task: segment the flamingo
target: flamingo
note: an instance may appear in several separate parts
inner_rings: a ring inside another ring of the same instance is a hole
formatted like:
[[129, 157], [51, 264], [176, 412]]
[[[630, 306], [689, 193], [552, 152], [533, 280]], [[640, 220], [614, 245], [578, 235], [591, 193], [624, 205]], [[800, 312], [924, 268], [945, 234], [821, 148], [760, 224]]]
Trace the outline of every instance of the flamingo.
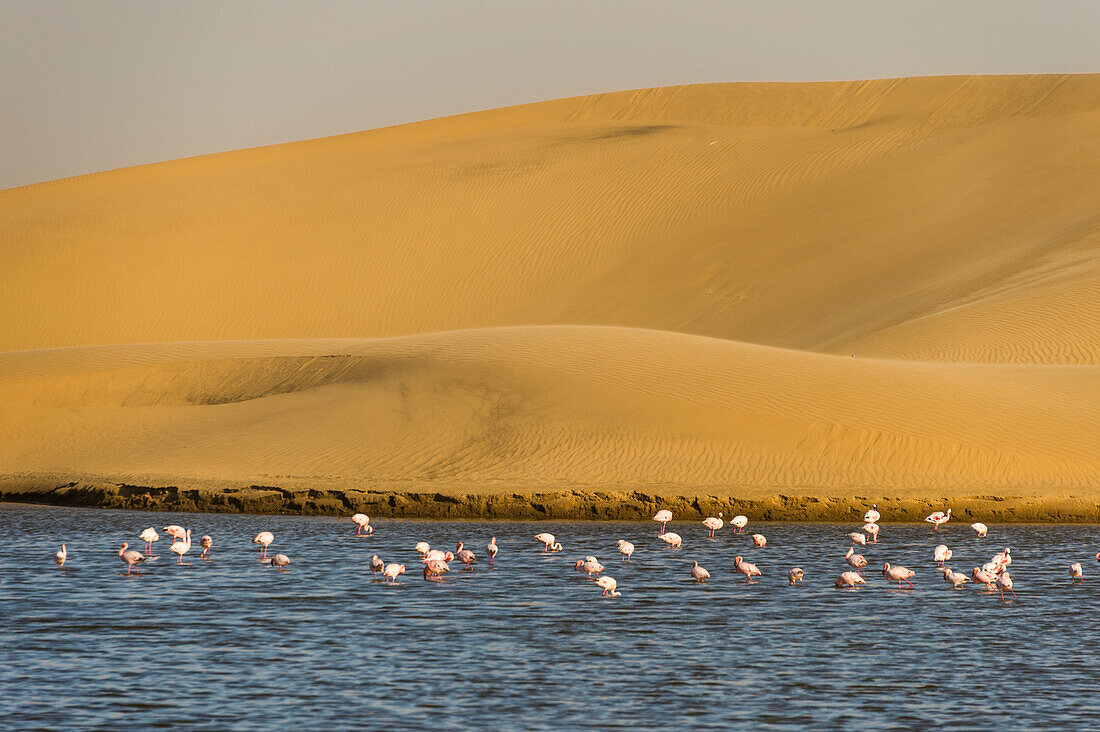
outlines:
[[857, 585], [866, 584], [865, 579], [856, 572], [852, 571], [845, 571], [839, 575], [835, 582], [835, 586], [838, 588], [848, 587], [853, 588]]
[[[146, 556], [140, 552], [133, 550], [128, 550], [128, 543], [124, 542], [121, 547], [118, 554], [121, 560], [125, 562], [128, 566], [127, 576], [133, 570], [135, 565], [140, 563], [146, 561]], [[137, 569], [134, 573], [139, 573]]]
[[1097, 562], [1100, 563], [1100, 552], [1098, 552], [1095, 557]]
[[153, 527], [148, 527], [140, 533], [139, 538], [146, 544], [145, 554], [151, 554], [152, 547], [152, 543], [159, 540], [159, 536]]
[[964, 574], [955, 572], [949, 567], [943, 567], [942, 570], [945, 581], [956, 589], [961, 588], [963, 584], [972, 581]]
[[618, 542], [618, 550], [622, 557], [622, 561], [629, 561], [635, 549], [634, 543], [620, 539]]
[[721, 529], [724, 524], [723, 519], [723, 513], [719, 512], [717, 518], [711, 517], [706, 518], [702, 523], [708, 530], [708, 536], [712, 538], [714, 537], [717, 530]]
[[951, 510], [949, 507], [946, 512], [935, 512], [926, 517], [924, 521], [933, 524], [935, 529], [937, 529], [942, 525], [948, 522], [951, 517]]
[[362, 535], [364, 530], [368, 536], [373, 534], [373, 528], [370, 524], [370, 520], [367, 515], [360, 513], [356, 513], [350, 518], [357, 526], [357, 537]]
[[1006, 547], [1003, 551], [993, 556], [990, 563], [998, 566], [994, 573], [999, 573], [1003, 571], [1012, 563], [1011, 552], [1010, 548]]
[[901, 583], [903, 580], [907, 582], [910, 588], [914, 587], [911, 578], [915, 576], [915, 572], [902, 566], [892, 566], [886, 562], [883, 567], [883, 574], [886, 579], [890, 581], [898, 581], [899, 591], [901, 588]]
[[449, 564], [442, 560], [433, 560], [425, 564], [423, 572], [424, 579], [430, 581], [441, 581], [443, 573], [450, 570]]
[[865, 513], [863, 518], [866, 524], [877, 524], [882, 516], [877, 509], [877, 504], [873, 504], [871, 508]]
[[880, 528], [876, 523], [867, 523], [861, 527], [862, 531], [871, 537], [871, 542], [876, 544]]
[[971, 575], [975, 583], [980, 583], [984, 585], [986, 589], [993, 590], [997, 577], [994, 573], [988, 571], [982, 568], [974, 567]]
[[750, 583], [755, 583], [752, 579], [753, 576], [763, 576], [757, 565], [743, 561], [742, 556], [737, 556], [734, 561], [736, 570], [740, 572], [746, 576], [746, 580]]
[[707, 570], [699, 565], [698, 561], [694, 561], [691, 571], [691, 575], [696, 581], [703, 582], [709, 579], [711, 575]]
[[290, 561], [287, 555], [279, 553], [272, 558], [272, 565], [279, 568], [280, 572], [286, 569], [284, 568], [289, 565]]
[[601, 576], [595, 580], [595, 584], [596, 584], [603, 589], [602, 597], [617, 597], [621, 595], [621, 592], [616, 591], [617, 585], [617, 581], [613, 578], [609, 576]]
[[1014, 598], [1018, 597], [1014, 591], [1012, 579], [1008, 571], [1003, 571], [997, 578], [996, 584], [1001, 593], [1002, 599], [1004, 599], [1004, 591], [1007, 590], [1011, 592]]
[[185, 530], [183, 527], [176, 525], [163, 526], [162, 530], [167, 534], [173, 537], [173, 545], [178, 540], [183, 540], [185, 536]]
[[414, 546], [415, 550], [419, 553], [422, 559], [430, 550], [430, 546], [427, 542], [421, 541]]
[[673, 516], [671, 510], [664, 509], [657, 512], [653, 517], [653, 521], [661, 523], [661, 528], [659, 536], [665, 533], [665, 528], [667, 523], [672, 521]]
[[384, 570], [385, 564], [376, 553], [370, 560], [370, 565], [373, 575], [374, 581], [377, 581], [377, 574]]
[[384, 576], [388, 578], [390, 584], [395, 584], [398, 576], [405, 573], [406, 569], [404, 564], [391, 563], [386, 565], [383, 571]]
[[866, 536], [862, 533], [858, 532], [854, 532], [847, 535], [850, 540], [855, 544], [863, 546], [866, 545]]
[[747, 516], [741, 515], [737, 515], [731, 519], [730, 524], [737, 529], [736, 533], [742, 533], [743, 529], [747, 526], [748, 520]]
[[563, 548], [560, 542], [556, 542], [555, 535], [545, 532], [535, 535], [535, 538], [544, 545], [543, 552], [563, 551]]
[[430, 561], [446, 561], [446, 554], [449, 553], [438, 549], [433, 549], [426, 552], [422, 558], [422, 562], [426, 563]]
[[798, 583], [803, 583], [804, 572], [802, 568], [796, 567], [789, 570], [788, 575], [789, 584], [792, 586]]
[[178, 558], [178, 563], [182, 563], [183, 559], [183, 555], [189, 552], [192, 544], [191, 539], [191, 530], [187, 529], [183, 540], [179, 542], [174, 542], [170, 547], [170, 551], [177, 554]]
[[978, 522], [970, 524], [970, 528], [974, 530], [978, 537], [985, 537], [988, 531], [988, 527], [983, 523]]
[[473, 551], [464, 548], [464, 544], [460, 541], [457, 545], [455, 555], [459, 561], [465, 565], [465, 570], [469, 571], [473, 571], [473, 565], [476, 561], [476, 557]]
[[499, 548], [496, 542], [496, 538], [494, 535], [489, 543], [486, 548], [489, 559], [491, 566], [494, 562], [495, 557], [500, 549]]
[[579, 560], [574, 564], [574, 569], [580, 572], [585, 572], [589, 578], [594, 574], [598, 576], [605, 570], [604, 566], [598, 562], [597, 558], [593, 556], [588, 556], [583, 560]]
[[[1070, 572], [1071, 582], [1075, 584], [1079, 581], [1083, 583], [1083, 568], [1080, 562], [1070, 564]], [[63, 563], [63, 557], [60, 564]]]
[[934, 561], [940, 564], [942, 568], [944, 563], [952, 558], [953, 552], [945, 545], [940, 544], [934, 550]]
[[261, 547], [261, 557], [266, 558], [266, 552], [268, 547], [274, 540], [274, 535], [268, 531], [261, 532], [254, 538], [252, 543], [259, 544]]
[[207, 558], [213, 546], [213, 542], [212, 537], [208, 535], [204, 535], [201, 539], [200, 544], [202, 548], [202, 552], [200, 554], [200, 558]]
[[[67, 548], [65, 544], [63, 544], [60, 550], [56, 552], [54, 560], [58, 568], [62, 568], [67, 558]], [[1077, 565], [1078, 567], [1081, 565]]]
[[752, 534], [752, 540], [755, 546], [761, 548], [766, 547], [767, 541], [766, 537], [761, 534]]
[[864, 555], [854, 553], [854, 547], [849, 547], [844, 560], [854, 569], [861, 574], [863, 569], [868, 563]]
[[681, 548], [682, 544], [682, 537], [674, 532], [667, 532], [660, 535], [659, 538], [672, 548], [677, 549]]

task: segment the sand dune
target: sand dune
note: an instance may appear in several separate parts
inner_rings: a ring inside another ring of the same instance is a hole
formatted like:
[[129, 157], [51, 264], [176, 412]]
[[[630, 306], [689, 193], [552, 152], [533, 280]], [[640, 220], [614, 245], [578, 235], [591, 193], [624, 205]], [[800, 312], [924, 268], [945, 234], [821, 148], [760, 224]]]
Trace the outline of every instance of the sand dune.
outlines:
[[432, 490], [451, 494], [570, 489], [650, 490], [669, 495], [835, 496], [1028, 496], [1075, 500], [1100, 513], [1100, 228], [1095, 161], [1100, 158], [1100, 75], [932, 78], [820, 84], [726, 84], [644, 90], [561, 100], [337, 137], [132, 168], [0, 192], [4, 329], [0, 336], [0, 489], [90, 479], [149, 485], [250, 484]]

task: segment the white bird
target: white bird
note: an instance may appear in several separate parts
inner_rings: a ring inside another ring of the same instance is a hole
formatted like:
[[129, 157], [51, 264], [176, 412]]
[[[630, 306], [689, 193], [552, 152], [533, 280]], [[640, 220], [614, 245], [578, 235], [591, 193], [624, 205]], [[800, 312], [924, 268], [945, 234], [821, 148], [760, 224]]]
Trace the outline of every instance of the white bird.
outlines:
[[872, 543], [877, 543], [877, 538], [880, 528], [876, 523], [867, 523], [861, 527], [861, 530], [871, 537]]
[[[64, 564], [67, 558], [67, 548], [65, 544], [63, 544], [60, 550], [55, 553], [55, 562], [60, 569]], [[1078, 567], [1081, 565], [1077, 565]]]
[[789, 584], [793, 586], [797, 583], [803, 583], [804, 571], [800, 567], [796, 567], [789, 570], [788, 575]]
[[762, 576], [762, 573], [756, 565], [742, 560], [744, 559], [740, 556], [736, 556], [734, 561], [735, 569], [746, 576], [747, 581], [750, 583], [755, 583], [752, 579], [753, 576]]
[[976, 533], [978, 537], [985, 537], [988, 531], [988, 527], [983, 523], [977, 522], [970, 525], [970, 526]]
[[660, 535], [659, 538], [666, 543], [669, 547], [679, 549], [682, 545], [682, 538], [680, 535], [673, 532], [667, 532]]
[[384, 576], [388, 578], [390, 584], [395, 584], [398, 576], [405, 573], [406, 569], [404, 564], [391, 563], [386, 565], [383, 571]]
[[622, 557], [622, 561], [629, 561], [635, 549], [634, 544], [628, 541], [619, 539], [618, 542], [618, 550]]
[[691, 571], [692, 577], [697, 581], [702, 582], [708, 580], [711, 575], [707, 570], [699, 565], [698, 561], [694, 561]]
[[146, 554], [150, 554], [152, 549], [152, 543], [159, 540], [159, 536], [153, 527], [148, 527], [140, 533], [139, 538], [146, 544]]
[[212, 537], [208, 535], [204, 535], [201, 539], [200, 546], [201, 544], [202, 550], [200, 557], [202, 558], [206, 558], [213, 546], [213, 542]]
[[659, 535], [664, 533], [665, 531], [666, 524], [672, 520], [673, 516], [671, 510], [664, 509], [657, 512], [653, 517], [653, 521], [661, 523], [661, 529]]
[[765, 547], [767, 543], [767, 540], [765, 536], [761, 534], [752, 534], [752, 540], [755, 546], [761, 548]]
[[606, 568], [593, 556], [588, 556], [583, 560], [579, 560], [575, 563], [574, 567], [577, 571], [586, 573], [589, 578], [594, 574], [598, 576]]
[[951, 517], [951, 510], [949, 507], [946, 512], [935, 512], [926, 517], [924, 521], [933, 524], [935, 529], [937, 529], [942, 525], [948, 522]]
[[892, 566], [886, 562], [883, 567], [883, 574], [886, 579], [890, 581], [898, 581], [899, 591], [901, 588], [901, 583], [903, 580], [907, 582], [910, 588], [914, 587], [911, 578], [915, 576], [915, 572], [903, 566]]
[[430, 546], [427, 542], [421, 541], [415, 545], [415, 549], [422, 557], [427, 554], [430, 550]]
[[279, 553], [272, 558], [272, 565], [279, 568], [281, 572], [291, 563], [287, 555]]
[[128, 566], [128, 576], [133, 569], [137, 574], [138, 570], [134, 570], [134, 566], [142, 562], [146, 561], [146, 556], [140, 552], [133, 550], [128, 550], [128, 543], [123, 542], [118, 554], [121, 560], [125, 562]]
[[949, 567], [943, 567], [942, 570], [945, 581], [956, 589], [961, 588], [963, 584], [972, 581], [964, 574], [955, 572]]
[[499, 552], [499, 548], [496, 542], [496, 537], [494, 536], [486, 547], [488, 557], [489, 557], [490, 564], [493, 564], [495, 557]]
[[385, 569], [385, 562], [376, 554], [371, 557], [370, 566], [375, 581], [377, 581], [377, 574]]
[[1080, 562], [1070, 564], [1070, 572], [1071, 582], [1076, 583], [1079, 581], [1083, 582], [1083, 568]]
[[595, 580], [595, 584], [596, 584], [603, 589], [603, 596], [616, 597], [620, 596], [621, 592], [616, 592], [617, 582], [614, 578], [605, 575], [600, 577]]
[[350, 518], [357, 526], [357, 536], [363, 535], [364, 530], [368, 536], [369, 535], [373, 534], [373, 528], [370, 524], [370, 520], [367, 515], [360, 513], [356, 513]]
[[183, 540], [185, 534], [185, 530], [183, 527], [176, 525], [167, 525], [169, 526], [164, 526], [162, 530], [167, 534], [173, 537], [173, 544], [178, 540]]
[[464, 548], [464, 543], [460, 541], [457, 544], [455, 555], [458, 560], [465, 565], [465, 569], [469, 571], [473, 571], [473, 566], [476, 561], [476, 554], [471, 550]]
[[988, 589], [993, 589], [997, 578], [996, 574], [975, 566], [972, 571], [972, 577], [975, 583], [983, 584]]
[[260, 544], [261, 548], [261, 557], [266, 557], [267, 547], [274, 542], [274, 537], [272, 533], [267, 531], [262, 531], [253, 539], [252, 543]]
[[866, 544], [866, 537], [863, 533], [859, 532], [852, 532], [847, 535], [848, 537], [853, 543], [861, 546]]
[[871, 508], [863, 516], [865, 523], [873, 524], [877, 524], [881, 517], [879, 512], [877, 509], [877, 504], [873, 504]]
[[562, 546], [560, 542], [556, 542], [555, 535], [545, 532], [535, 535], [535, 538], [544, 545], [543, 551], [545, 552], [562, 551]]
[[721, 529], [724, 524], [723, 519], [723, 513], [719, 512], [717, 518], [711, 517], [706, 518], [702, 523], [708, 530], [708, 537], [714, 537], [716, 531]]
[[1002, 599], [1004, 598], [1004, 591], [1007, 590], [1011, 592], [1016, 599], [1016, 594], [1013, 588], [1013, 581], [1008, 571], [1006, 570], [1001, 573], [997, 578], [996, 584], [1001, 593]]
[[1011, 549], [1007, 547], [1003, 551], [993, 556], [991, 563], [998, 565], [997, 573], [999, 573], [1008, 567], [1012, 562]]
[[845, 571], [839, 575], [835, 582], [836, 587], [840, 588], [847, 587], [854, 587], [860, 584], [866, 584], [865, 579], [856, 572], [852, 571]]
[[178, 558], [178, 562], [182, 563], [183, 559], [183, 555], [189, 552], [192, 544], [191, 539], [191, 529], [187, 529], [183, 541], [173, 543], [170, 547], [170, 551], [177, 554]]
[[741, 515], [737, 515], [731, 519], [730, 524], [737, 529], [736, 533], [742, 533], [743, 529], [747, 526], [748, 520], [747, 516]]
[[945, 545], [942, 544], [935, 547], [934, 552], [934, 561], [943, 565], [943, 563], [950, 560], [954, 553]]
[[859, 573], [862, 573], [862, 569], [866, 566], [868, 562], [864, 555], [854, 553], [854, 547], [849, 547], [844, 560], [854, 569]]

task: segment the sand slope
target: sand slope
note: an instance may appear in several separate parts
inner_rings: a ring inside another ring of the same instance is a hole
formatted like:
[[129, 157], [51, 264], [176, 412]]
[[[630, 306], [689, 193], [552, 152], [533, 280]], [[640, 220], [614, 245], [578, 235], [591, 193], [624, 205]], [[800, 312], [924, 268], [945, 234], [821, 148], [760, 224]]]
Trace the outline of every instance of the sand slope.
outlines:
[[624, 92], [536, 104], [350, 135], [127, 169], [0, 192], [0, 310], [0, 492], [88, 479], [145, 485], [258, 485], [487, 494], [543, 490], [650, 490], [663, 495], [804, 496], [792, 513], [811, 511], [815, 495], [911, 498], [1024, 496], [1100, 511], [1100, 222], [1096, 160], [1100, 159], [1100, 75], [933, 78], [821, 84], [728, 84]]

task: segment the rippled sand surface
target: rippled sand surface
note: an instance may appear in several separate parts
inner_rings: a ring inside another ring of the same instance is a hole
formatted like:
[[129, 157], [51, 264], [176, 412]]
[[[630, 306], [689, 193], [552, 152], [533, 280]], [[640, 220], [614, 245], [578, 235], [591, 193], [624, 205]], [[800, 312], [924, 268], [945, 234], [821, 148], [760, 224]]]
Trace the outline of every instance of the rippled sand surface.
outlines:
[[[831, 582], [845, 567], [847, 524], [749, 524], [769, 538], [764, 550], [726, 528], [712, 541], [695, 521], [670, 525], [685, 538], [680, 552], [664, 548], [653, 522], [380, 521], [372, 538], [359, 538], [347, 518], [149, 513], [0, 504], [0, 533], [4, 538], [0, 607], [5, 639], [2, 683], [6, 729], [54, 728], [107, 729], [182, 726], [217, 729], [270, 727], [490, 729], [503, 730], [690, 726], [704, 728], [858, 727], [876, 729], [1094, 727], [1100, 724], [1094, 664], [1100, 596], [1100, 528], [1093, 525], [994, 525], [986, 539], [955, 522], [935, 533], [927, 524], [883, 524], [880, 542], [860, 549], [869, 559], [866, 588], [837, 591]], [[201, 560], [196, 547], [179, 566], [163, 537], [139, 576], [127, 577], [116, 550], [146, 526], [183, 525], [215, 538], [213, 558]], [[932, 561], [932, 548], [942, 541], [955, 551], [954, 567], [964, 572], [1011, 545], [1017, 600], [969, 587], [955, 592], [943, 582]], [[453, 571], [443, 583], [427, 583], [416, 573], [416, 540], [449, 549], [464, 540], [479, 556], [474, 572]], [[571, 569], [587, 553], [600, 557], [623, 595], [608, 599]], [[271, 553], [284, 552], [293, 562], [283, 573], [260, 561], [250, 538], [263, 529], [276, 534]], [[409, 571], [395, 587], [371, 581], [370, 555], [405, 563]], [[900, 592], [877, 571], [885, 561], [914, 568], [916, 590]], [[732, 560], [739, 553], [760, 566], [765, 576], [752, 586], [733, 573]], [[566, 551], [544, 556], [532, 536], [545, 529], [557, 535]], [[633, 562], [619, 563], [614, 544], [621, 537], [637, 543]], [[711, 571], [711, 583], [695, 585], [688, 574], [694, 559]], [[1072, 560], [1085, 564], [1086, 584], [1072, 587], [1067, 572]], [[795, 564], [806, 569], [805, 586], [788, 587], [784, 574]], [[63, 570], [56, 570], [51, 557], [64, 541], [71, 552]], [[502, 551], [490, 568], [483, 547], [494, 534]]]

